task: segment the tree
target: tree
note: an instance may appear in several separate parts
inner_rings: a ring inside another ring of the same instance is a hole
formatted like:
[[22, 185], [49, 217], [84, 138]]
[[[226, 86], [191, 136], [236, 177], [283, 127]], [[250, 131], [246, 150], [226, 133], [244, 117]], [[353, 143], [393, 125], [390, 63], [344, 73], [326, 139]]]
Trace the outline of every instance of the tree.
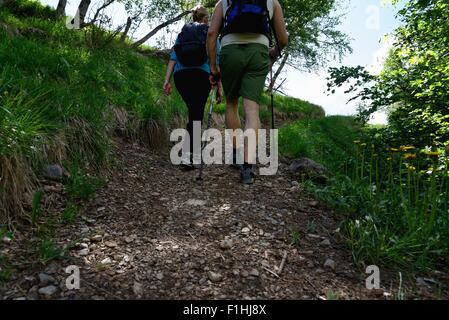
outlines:
[[307, 71], [317, 69], [323, 66], [331, 59], [340, 59], [346, 54], [352, 52], [347, 35], [337, 29], [341, 22], [342, 15], [335, 15], [334, 12], [339, 8], [339, 2], [336, 0], [281, 0], [280, 2], [283, 9], [289, 35], [289, 46], [284, 50], [287, 57], [285, 61], [280, 61], [276, 72], [276, 76], [280, 74], [285, 65], [289, 65], [297, 69]]
[[67, 4], [67, 0], [59, 0], [56, 10], [56, 13], [58, 17], [65, 15], [65, 9]]
[[91, 0], [81, 0], [81, 1], [78, 7], [78, 11], [77, 13], [79, 20], [78, 19], [80, 27], [81, 26], [84, 24], [86, 15], [87, 15], [88, 10], [91, 3]]
[[[196, 2], [191, 0], [153, 0], [144, 2], [137, 0], [127, 0], [129, 7], [135, 10], [137, 7], [140, 12], [144, 12], [144, 20], [151, 22], [158, 21], [158, 24], [142, 38], [134, 43], [133, 47], [138, 47], [147, 41], [155, 35], [161, 30], [179, 21], [190, 13]], [[210, 1], [206, 1], [210, 4]]]
[[381, 109], [387, 109], [389, 113], [389, 120], [390, 128], [395, 132], [397, 137], [406, 142], [422, 146], [434, 144], [444, 144], [449, 145], [449, 3], [445, 0], [409, 0], [403, 9], [399, 11], [398, 16], [401, 20], [402, 24], [393, 34], [395, 42], [381, 74], [377, 76], [368, 75], [363, 68], [345, 68], [331, 70], [330, 89], [341, 86], [348, 81], [355, 80], [349, 91], [356, 93], [355, 98], [368, 102], [366, 107], [362, 109], [362, 114], [369, 115]]

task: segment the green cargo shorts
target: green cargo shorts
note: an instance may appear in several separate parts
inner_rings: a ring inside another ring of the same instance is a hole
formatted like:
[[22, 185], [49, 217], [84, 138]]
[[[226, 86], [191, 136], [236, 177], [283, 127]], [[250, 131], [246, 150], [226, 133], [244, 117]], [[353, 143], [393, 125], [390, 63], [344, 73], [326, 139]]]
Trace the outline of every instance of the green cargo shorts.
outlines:
[[227, 99], [235, 99], [241, 97], [248, 99], [255, 102], [259, 103], [264, 88], [267, 75], [268, 75], [270, 63], [268, 49], [265, 45], [253, 43], [248, 44], [233, 44], [224, 46], [221, 50], [219, 59], [222, 78], [222, 82], [225, 95]]

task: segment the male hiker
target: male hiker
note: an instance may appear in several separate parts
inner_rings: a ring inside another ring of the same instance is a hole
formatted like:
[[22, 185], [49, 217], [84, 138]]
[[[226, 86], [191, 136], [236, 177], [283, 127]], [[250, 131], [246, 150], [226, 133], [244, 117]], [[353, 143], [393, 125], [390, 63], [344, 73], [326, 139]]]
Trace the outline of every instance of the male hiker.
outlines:
[[[208, 33], [208, 50], [210, 59], [211, 77], [212, 86], [221, 78], [226, 98], [226, 124], [228, 129], [241, 129], [241, 124], [238, 112], [238, 97], [243, 97], [245, 116], [245, 130], [252, 129], [256, 132], [260, 128], [259, 107], [259, 102], [265, 85], [265, 81], [272, 63], [279, 57], [280, 51], [288, 44], [288, 37], [282, 9], [278, 0], [220, 0], [216, 5]], [[248, 143], [245, 143], [244, 152], [244, 164], [240, 167], [242, 183], [247, 184], [254, 183], [256, 156], [255, 152], [249, 152]], [[217, 51], [216, 41], [221, 32], [221, 38], [220, 67], [215, 59]], [[237, 157], [238, 150], [234, 140], [234, 162]], [[275, 36], [276, 41], [272, 41], [272, 32]]]

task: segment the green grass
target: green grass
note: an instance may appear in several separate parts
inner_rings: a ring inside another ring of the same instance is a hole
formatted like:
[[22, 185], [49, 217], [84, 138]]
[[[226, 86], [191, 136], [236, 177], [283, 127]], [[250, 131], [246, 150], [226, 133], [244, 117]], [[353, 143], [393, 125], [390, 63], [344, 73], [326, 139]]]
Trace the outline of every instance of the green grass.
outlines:
[[58, 245], [54, 243], [54, 240], [50, 239], [46, 238], [48, 239], [42, 239], [39, 245], [38, 251], [39, 253], [39, 259], [42, 264], [45, 264], [52, 260], [54, 260], [64, 258], [64, 250], [61, 249]]
[[73, 204], [68, 204], [66, 208], [64, 210], [61, 217], [62, 218], [62, 222], [66, 224], [69, 224], [73, 222], [78, 214], [79, 210], [79, 208], [77, 205]]
[[[92, 198], [95, 193], [97, 189], [104, 185], [103, 181], [98, 178], [85, 173], [82, 169], [75, 165], [70, 168], [70, 177], [66, 187], [66, 190], [70, 198], [77, 200], [88, 200]], [[70, 214], [66, 212], [66, 214]]]
[[23, 30], [33, 27], [43, 31], [45, 36], [34, 34], [18, 37], [11, 37], [0, 27], [0, 173], [7, 178], [0, 182], [0, 198], [5, 205], [0, 208], [0, 222], [10, 218], [11, 212], [18, 215], [23, 211], [20, 196], [33, 188], [34, 172], [38, 173], [44, 162], [70, 163], [75, 159], [83, 166], [102, 168], [110, 155], [112, 133], [118, 121], [115, 110], [120, 108], [128, 119], [127, 128], [129, 136], [138, 137], [142, 127], [157, 134], [157, 130], [171, 125], [171, 121], [186, 116], [186, 109], [177, 93], [164, 98], [161, 89], [165, 70], [165, 63], [159, 59], [144, 57], [115, 41], [104, 48], [92, 48], [87, 45], [87, 38], [90, 31], [82, 32], [67, 29], [63, 20], [52, 20], [48, 10], [38, 4], [22, 0], [21, 8], [14, 7], [13, 14], [5, 8], [0, 9], [0, 21]]
[[360, 127], [352, 118], [339, 116], [313, 120], [299, 121], [294, 124], [283, 127], [280, 132], [280, 152], [291, 157], [305, 156], [322, 163], [330, 169], [331, 175], [327, 185], [316, 185], [309, 181], [304, 182], [305, 188], [321, 200], [338, 211], [342, 220], [341, 230], [352, 252], [356, 262], [362, 266], [371, 264], [382, 265], [409, 271], [418, 270], [427, 270], [444, 264], [449, 258], [449, 156], [448, 152], [444, 148], [429, 150], [411, 146], [389, 145], [391, 138], [387, 127]]
[[41, 208], [41, 204], [42, 198], [44, 194], [44, 191], [40, 189], [41, 190], [36, 191], [33, 197], [32, 201], [31, 220], [33, 225], [35, 225], [37, 222], [42, 212]]
[[354, 149], [353, 140], [359, 137], [361, 131], [360, 126], [352, 117], [340, 116], [329, 116], [322, 118], [301, 120], [289, 125], [284, 126], [280, 129], [279, 136], [279, 146], [281, 154], [291, 157], [308, 157], [326, 166], [332, 170], [340, 170], [346, 159], [348, 154], [352, 153]]

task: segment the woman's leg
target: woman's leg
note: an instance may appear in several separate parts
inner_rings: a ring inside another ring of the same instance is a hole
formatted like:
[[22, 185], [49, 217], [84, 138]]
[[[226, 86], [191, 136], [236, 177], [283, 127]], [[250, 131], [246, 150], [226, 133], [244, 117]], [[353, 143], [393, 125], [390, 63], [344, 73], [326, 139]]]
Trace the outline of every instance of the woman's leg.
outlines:
[[[186, 126], [186, 130], [188, 133], [188, 137], [185, 137], [185, 141], [183, 147], [183, 152], [182, 157], [183, 163], [192, 163], [192, 142], [191, 144], [193, 133], [193, 120], [191, 112], [191, 104], [193, 95], [190, 86], [190, 75], [186, 72], [189, 70], [182, 70], [174, 74], [174, 79], [175, 85], [186, 106], [188, 110], [188, 121]], [[188, 151], [184, 151], [188, 148]]]
[[[189, 108], [189, 112], [192, 122], [198, 122], [202, 125], [204, 117], [204, 113], [207, 101], [210, 93], [211, 87], [209, 79], [209, 74], [199, 69], [193, 69], [191, 76], [191, 82], [194, 78], [192, 89], [193, 95], [192, 103]], [[196, 155], [195, 159], [198, 164], [201, 158], [200, 154], [201, 150], [194, 150]], [[201, 147], [201, 135], [200, 140], [196, 145]], [[193, 149], [193, 140], [192, 138], [191, 143]]]
[[[174, 77], [176, 86], [178, 91], [182, 97], [188, 109], [188, 117], [189, 117], [186, 129], [190, 136], [190, 152], [193, 153], [194, 143], [193, 125], [196, 120], [202, 123], [204, 115], [205, 104], [206, 104], [210, 91], [209, 75], [201, 69], [189, 69], [177, 72]], [[201, 145], [201, 140], [198, 144]]]

